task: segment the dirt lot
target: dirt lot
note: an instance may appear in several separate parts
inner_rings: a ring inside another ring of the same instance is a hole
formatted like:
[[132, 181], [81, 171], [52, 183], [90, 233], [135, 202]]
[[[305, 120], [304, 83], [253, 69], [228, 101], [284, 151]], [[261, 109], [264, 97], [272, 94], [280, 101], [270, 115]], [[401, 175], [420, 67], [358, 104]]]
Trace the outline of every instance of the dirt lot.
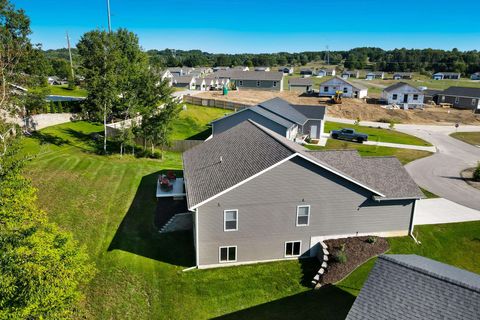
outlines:
[[389, 110], [382, 108], [379, 104], [368, 103], [358, 99], [343, 99], [342, 105], [331, 105], [326, 98], [319, 98], [318, 96], [298, 95], [298, 93], [289, 91], [276, 92], [249, 90], [230, 91], [228, 96], [223, 96], [221, 92], [212, 91], [199, 93], [196, 97], [233, 101], [253, 105], [266, 100], [276, 97], [280, 97], [294, 104], [317, 105], [328, 105], [327, 115], [334, 117], [354, 119], [359, 118], [364, 121], [388, 121], [392, 119], [398, 123], [438, 123], [451, 123], [474, 124], [480, 125], [480, 115], [475, 115], [471, 111], [433, 107], [425, 108], [425, 110]]

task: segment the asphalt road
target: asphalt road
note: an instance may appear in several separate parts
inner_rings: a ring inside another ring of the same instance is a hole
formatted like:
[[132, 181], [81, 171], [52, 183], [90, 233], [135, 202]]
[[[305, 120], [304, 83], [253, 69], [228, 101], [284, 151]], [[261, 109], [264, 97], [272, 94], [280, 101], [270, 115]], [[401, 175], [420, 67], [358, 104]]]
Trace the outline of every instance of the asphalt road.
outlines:
[[[460, 176], [460, 172], [467, 168], [476, 166], [477, 162], [480, 161], [480, 148], [471, 145], [450, 137], [449, 134], [456, 131], [453, 127], [412, 125], [398, 126], [398, 130], [417, 136], [431, 143], [437, 147], [437, 152], [432, 156], [414, 161], [406, 165], [407, 170], [416, 182], [420, 186], [444, 198], [473, 209], [480, 210], [480, 190], [474, 188], [468, 185]], [[476, 126], [466, 126], [459, 129], [462, 131], [480, 131], [480, 127]]]
[[[480, 148], [471, 145], [450, 137], [449, 135], [457, 130], [453, 125], [427, 125], [397, 124], [396, 130], [419, 137], [429, 142], [437, 148], [437, 152], [431, 156], [414, 161], [406, 165], [407, 170], [418, 185], [444, 198], [470, 208], [480, 210], [480, 190], [474, 188], [468, 185], [460, 176], [460, 172], [467, 168], [476, 166], [477, 162], [480, 161]], [[459, 132], [463, 132], [480, 131], [480, 126], [462, 125], [458, 129]], [[388, 127], [388, 124], [363, 121], [360, 125]], [[353, 124], [353, 120], [341, 119], [327, 117], [327, 120]]]

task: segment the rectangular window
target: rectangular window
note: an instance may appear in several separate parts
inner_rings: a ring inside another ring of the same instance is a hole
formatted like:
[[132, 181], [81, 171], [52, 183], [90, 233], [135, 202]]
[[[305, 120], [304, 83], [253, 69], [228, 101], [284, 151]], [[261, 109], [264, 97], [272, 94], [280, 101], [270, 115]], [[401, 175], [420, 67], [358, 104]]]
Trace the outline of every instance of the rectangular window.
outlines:
[[398, 96], [397, 94], [393, 94], [392, 97], [393, 100], [395, 100], [399, 97]]
[[471, 104], [474, 105], [476, 105], [476, 99], [472, 99], [472, 100]]
[[224, 210], [224, 231], [237, 231], [238, 229], [238, 210], [236, 209], [232, 209], [230, 210]]
[[273, 81], [273, 87], [276, 87], [277, 85], [277, 81]]
[[299, 205], [301, 206], [297, 206], [297, 211], [296, 226], [308, 226], [309, 224], [310, 209], [310, 205]]
[[324, 87], [324, 92], [328, 92], [329, 91], [329, 87], [327, 86]]
[[257, 88], [258, 87], [260, 87], [260, 83], [262, 82], [258, 81], [256, 83]]
[[299, 256], [301, 251], [301, 241], [288, 241], [290, 242], [285, 242], [285, 257], [292, 257]]
[[414, 101], [418, 100], [418, 94], [414, 94], [413, 96], [413, 100], [416, 100]]
[[459, 97], [457, 97], [459, 96], [455, 97], [455, 103], [459, 103]]
[[348, 93], [348, 88], [346, 87], [343, 88], [343, 93]]
[[243, 81], [241, 79], [239, 82], [239, 86], [243, 86]]
[[237, 247], [235, 246], [227, 246], [223, 247], [220, 247], [219, 250], [219, 262], [223, 263], [226, 262], [235, 262], [237, 259]]

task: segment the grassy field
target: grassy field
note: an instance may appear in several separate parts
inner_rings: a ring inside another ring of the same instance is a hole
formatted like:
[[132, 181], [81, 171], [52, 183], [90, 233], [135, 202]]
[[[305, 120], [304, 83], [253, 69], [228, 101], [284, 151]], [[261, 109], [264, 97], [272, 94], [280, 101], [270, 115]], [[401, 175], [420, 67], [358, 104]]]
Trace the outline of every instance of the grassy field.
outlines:
[[458, 133], [453, 133], [449, 135], [452, 136], [452, 137], [462, 141], [476, 146], [480, 146], [480, 132], [456, 132]]
[[86, 97], [88, 93], [85, 89], [77, 87], [73, 90], [69, 89], [67, 85], [49, 85], [50, 94], [53, 95], [65, 96], [82, 97]]
[[186, 104], [188, 110], [182, 110], [178, 119], [174, 121], [174, 132], [172, 138], [174, 140], [191, 139], [193, 140], [198, 139], [202, 140], [210, 136], [211, 130], [208, 124], [212, 121], [232, 112], [232, 111], [224, 109], [198, 106], [189, 104]]
[[[217, 317], [224, 319], [294, 319], [344, 319], [374, 262], [368, 262], [339, 284], [316, 291], [310, 290], [306, 284], [310, 281], [316, 266], [313, 260], [289, 261], [228, 268], [182, 272], [182, 269], [194, 265], [193, 236], [188, 231], [161, 235], [153, 228], [155, 205], [154, 188], [157, 175], [163, 169], [181, 169], [180, 154], [166, 152], [164, 160], [137, 159], [130, 156], [121, 158], [117, 155], [99, 156], [89, 134], [102, 130], [101, 126], [83, 122], [76, 122], [43, 129], [37, 136], [24, 139], [24, 153], [36, 156], [26, 167], [26, 174], [39, 189], [38, 200], [41, 207], [47, 210], [49, 217], [63, 228], [71, 231], [76, 239], [87, 246], [91, 258], [97, 265], [98, 275], [86, 288], [85, 319], [203, 319]], [[417, 253], [476, 272], [480, 272], [480, 222], [419, 227], [414, 232], [423, 245], [417, 245], [408, 237], [390, 239], [393, 253]]]
[[432, 155], [432, 153], [425, 151], [406, 149], [386, 147], [366, 145], [362, 144], [332, 139], [328, 139], [327, 143], [325, 147], [321, 147], [309, 145], [306, 145], [307, 148], [314, 150], [330, 150], [353, 149], [357, 149], [362, 156], [394, 156], [398, 158], [402, 164], [406, 164], [417, 159], [418, 159]]
[[383, 142], [403, 144], [417, 145], [422, 146], [431, 146], [431, 144], [421, 139], [414, 136], [399, 132], [398, 131], [380, 128], [375, 128], [363, 126], [358, 126], [347, 124], [326, 121], [325, 126], [324, 133], [328, 133], [333, 130], [338, 130], [344, 128], [352, 128], [359, 132], [364, 133], [370, 135], [368, 140], [378, 142]]

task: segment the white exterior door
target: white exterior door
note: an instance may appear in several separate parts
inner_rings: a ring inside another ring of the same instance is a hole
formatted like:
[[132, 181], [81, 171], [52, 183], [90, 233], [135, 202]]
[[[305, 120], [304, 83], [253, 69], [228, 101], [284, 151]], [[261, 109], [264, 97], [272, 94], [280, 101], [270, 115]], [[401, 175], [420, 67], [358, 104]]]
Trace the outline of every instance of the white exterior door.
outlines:
[[310, 128], [310, 138], [314, 139], [318, 138], [317, 131], [318, 133], [318, 129], [317, 125], [312, 125]]

